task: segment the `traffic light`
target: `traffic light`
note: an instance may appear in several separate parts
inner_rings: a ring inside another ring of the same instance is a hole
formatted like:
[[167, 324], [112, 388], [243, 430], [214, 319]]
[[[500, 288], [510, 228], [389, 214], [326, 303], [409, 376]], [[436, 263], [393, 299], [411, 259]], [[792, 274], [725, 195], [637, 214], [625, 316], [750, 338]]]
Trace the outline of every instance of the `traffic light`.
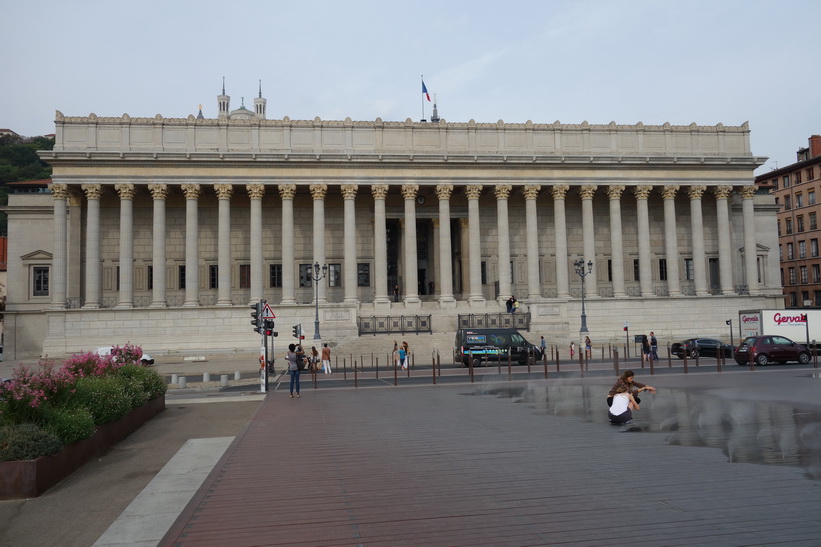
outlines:
[[297, 339], [299, 339], [300, 333], [300, 325], [294, 325], [292, 328], [293, 337]]
[[273, 320], [268, 319], [264, 320], [265, 335], [274, 337], [279, 336], [277, 332], [273, 331], [275, 324]]
[[253, 305], [249, 306], [255, 310], [250, 314], [253, 319], [252, 319], [251, 323], [254, 327], [254, 332], [262, 333], [263, 321], [261, 317], [263, 305], [262, 302], [258, 302]]

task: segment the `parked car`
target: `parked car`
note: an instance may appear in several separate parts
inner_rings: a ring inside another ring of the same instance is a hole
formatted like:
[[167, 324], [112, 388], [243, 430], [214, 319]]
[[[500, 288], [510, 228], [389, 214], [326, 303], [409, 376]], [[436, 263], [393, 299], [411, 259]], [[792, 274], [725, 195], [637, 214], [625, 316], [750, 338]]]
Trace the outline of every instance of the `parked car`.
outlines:
[[745, 338], [736, 350], [735, 356], [736, 362], [740, 365], [748, 365], [752, 357], [756, 365], [764, 365], [775, 362], [780, 363], [785, 363], [789, 361], [796, 361], [802, 364], [810, 363], [811, 355], [806, 346], [795, 342], [783, 336], [773, 335], [759, 335]]
[[454, 362], [467, 367], [472, 355], [473, 361], [473, 366], [480, 366], [484, 363], [494, 364], [500, 360], [506, 363], [508, 351], [510, 351], [512, 361], [523, 364], [527, 362], [528, 357], [532, 355], [536, 361], [541, 359], [541, 352], [539, 348], [526, 340], [518, 330], [513, 328], [479, 328], [475, 329], [459, 329], [456, 334], [454, 353]]
[[693, 338], [672, 344], [671, 349], [671, 353], [681, 359], [686, 355], [688, 358], [711, 357], [715, 358], [719, 356], [730, 358], [733, 354], [733, 347], [716, 339], [704, 338]]
[[[106, 347], [99, 347], [95, 349], [95, 353], [101, 356], [107, 356], [111, 354], [113, 348], [111, 345]], [[147, 354], [143, 354], [141, 358], [141, 362], [143, 365], [150, 366], [154, 364], [155, 360], [151, 356]]]

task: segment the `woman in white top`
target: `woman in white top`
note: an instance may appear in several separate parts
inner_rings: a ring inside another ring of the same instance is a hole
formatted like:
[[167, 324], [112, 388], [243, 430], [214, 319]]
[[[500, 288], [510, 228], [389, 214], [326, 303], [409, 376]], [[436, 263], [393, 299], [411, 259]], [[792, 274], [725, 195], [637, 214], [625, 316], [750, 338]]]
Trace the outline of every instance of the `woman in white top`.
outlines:
[[632, 410], [639, 410], [640, 408], [631, 394], [623, 387], [619, 387], [613, 398], [613, 401], [608, 412], [608, 416], [611, 423], [618, 424], [624, 424], [632, 421]]

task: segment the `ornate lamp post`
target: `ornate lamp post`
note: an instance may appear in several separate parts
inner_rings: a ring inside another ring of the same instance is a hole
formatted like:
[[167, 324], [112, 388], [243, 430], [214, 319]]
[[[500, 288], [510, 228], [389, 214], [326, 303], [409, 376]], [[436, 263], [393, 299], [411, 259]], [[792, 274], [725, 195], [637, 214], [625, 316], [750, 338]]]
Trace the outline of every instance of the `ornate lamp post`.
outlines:
[[311, 278], [314, 280], [315, 292], [315, 329], [314, 340], [321, 340], [318, 310], [318, 283], [327, 275], [327, 265], [323, 265], [321, 268], [321, 276], [320, 273], [320, 265], [315, 261], [314, 268], [314, 274]]
[[592, 261], [587, 261], [587, 269], [585, 272], [585, 263], [583, 259], [579, 259], [573, 263], [574, 265], [575, 271], [580, 277], [582, 282], [581, 297], [582, 304], [581, 317], [581, 326], [580, 333], [587, 333], [589, 332], [586, 321], [585, 298], [585, 277], [591, 274], [593, 265]]

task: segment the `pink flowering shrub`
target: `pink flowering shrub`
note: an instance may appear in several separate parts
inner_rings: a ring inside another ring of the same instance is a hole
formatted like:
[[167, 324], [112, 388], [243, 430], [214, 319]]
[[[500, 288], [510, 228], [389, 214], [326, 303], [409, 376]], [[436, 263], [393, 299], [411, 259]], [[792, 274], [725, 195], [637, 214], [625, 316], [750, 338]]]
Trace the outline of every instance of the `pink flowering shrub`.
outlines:
[[111, 354], [119, 365], [136, 364], [141, 364], [141, 358], [143, 354], [141, 347], [127, 343], [123, 346], [113, 346]]
[[44, 405], [52, 405], [69, 396], [77, 379], [78, 375], [70, 369], [65, 368], [55, 369], [53, 361], [41, 361], [38, 369], [23, 365], [14, 370], [13, 379], [5, 384], [0, 385], [0, 421], [18, 423], [36, 421], [39, 408]]

